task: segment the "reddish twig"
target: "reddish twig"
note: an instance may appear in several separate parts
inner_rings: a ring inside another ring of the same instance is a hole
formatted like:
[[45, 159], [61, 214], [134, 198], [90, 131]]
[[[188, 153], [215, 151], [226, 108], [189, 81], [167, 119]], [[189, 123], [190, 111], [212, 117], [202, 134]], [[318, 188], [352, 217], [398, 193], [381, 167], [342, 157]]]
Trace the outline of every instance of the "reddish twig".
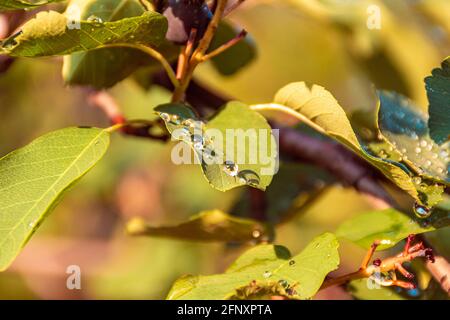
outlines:
[[160, 121], [147, 121], [143, 122], [137, 121], [128, 121], [121, 112], [119, 106], [111, 96], [105, 91], [89, 90], [87, 100], [89, 104], [102, 110], [108, 118], [112, 125], [123, 124], [123, 126], [119, 129], [121, 133], [132, 136], [147, 138], [155, 140], [166, 141], [169, 139], [169, 135], [165, 133], [161, 134], [155, 134], [150, 131], [156, 127], [161, 127]]
[[414, 275], [410, 273], [403, 267], [403, 263], [411, 261], [416, 258], [423, 257], [427, 259], [428, 263], [433, 264], [435, 262], [430, 248], [425, 248], [422, 241], [412, 246], [410, 246], [415, 236], [414, 235], [410, 235], [407, 240], [404, 250], [399, 254], [395, 256], [387, 258], [383, 260], [379, 259], [375, 259], [372, 265], [369, 264], [377, 248], [381, 243], [380, 241], [375, 241], [365, 256], [359, 269], [355, 272], [338, 277], [325, 280], [320, 289], [324, 289], [336, 285], [341, 285], [353, 280], [367, 278], [372, 278], [378, 284], [382, 286], [396, 286], [408, 289], [413, 289], [417, 287], [414, 283], [397, 279], [396, 271], [400, 272], [405, 278], [410, 279], [414, 278]]

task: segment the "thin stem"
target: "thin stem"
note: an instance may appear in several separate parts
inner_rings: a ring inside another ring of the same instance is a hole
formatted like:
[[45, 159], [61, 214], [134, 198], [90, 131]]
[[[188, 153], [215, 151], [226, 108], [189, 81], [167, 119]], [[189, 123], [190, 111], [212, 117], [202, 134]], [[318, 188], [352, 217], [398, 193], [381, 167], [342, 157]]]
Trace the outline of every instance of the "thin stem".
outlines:
[[379, 242], [375, 241], [371, 246], [371, 247], [367, 253], [361, 264], [360, 270], [361, 269], [365, 269], [368, 267], [369, 263], [372, 258], [374, 253], [375, 253], [377, 246], [378, 248]]
[[122, 43], [116, 44], [108, 44], [101, 46], [101, 48], [116, 47], [126, 47], [136, 49], [148, 54], [149, 55], [159, 61], [167, 73], [168, 77], [176, 89], [180, 84], [170, 64], [163, 55], [156, 50], [150, 47], [143, 45], [138, 44]]
[[320, 289], [321, 290], [325, 289], [332, 286], [345, 284], [351, 281], [366, 278], [370, 276], [371, 275], [366, 274], [363, 270], [358, 270], [358, 271], [344, 275], [339, 277], [333, 278], [328, 279], [324, 281]]
[[192, 57], [193, 60], [200, 62], [202, 57], [208, 49], [217, 29], [220, 22], [223, 16], [228, 0], [218, 0], [216, 9], [215, 9], [213, 17], [209, 24], [207, 29]]
[[235, 2], [227, 7], [224, 13], [224, 17], [228, 15], [236, 9], [242, 4], [246, 1], [244, 0], [236, 0]]
[[184, 76], [188, 67], [189, 61], [190, 58], [194, 47], [195, 41], [197, 34], [197, 29], [193, 28], [190, 32], [190, 33], [186, 46], [182, 48], [178, 59], [177, 74], [177, 78], [179, 81], [184, 78]]
[[224, 11], [226, 7], [228, 0], [218, 0], [217, 3], [212, 20], [211, 20], [205, 33], [203, 37], [200, 41], [197, 47], [193, 53], [187, 65], [186, 71], [184, 73], [179, 86], [175, 86], [175, 89], [172, 96], [172, 102], [178, 102], [184, 99], [185, 93], [193, 76], [194, 71], [198, 65], [198, 64], [202, 62], [203, 57], [208, 49], [217, 29], [220, 22], [223, 16]]
[[286, 106], [274, 103], [269, 103], [271, 104], [265, 104], [251, 105], [250, 107], [252, 110], [261, 112], [262, 111], [276, 111], [285, 113], [303, 122], [311, 127], [317, 131], [321, 133], [326, 134], [326, 133], [323, 128], [322, 128], [308, 118], [307, 117], [291, 108], [287, 107]]
[[139, 0], [139, 1], [144, 8], [148, 11], [153, 11], [155, 10], [155, 6], [153, 4], [146, 0]]
[[237, 36], [221, 46], [209, 53], [204, 55], [202, 59], [202, 61], [206, 61], [222, 53], [228, 49], [235, 45], [239, 42], [244, 39], [247, 34], [247, 30], [242, 30]]

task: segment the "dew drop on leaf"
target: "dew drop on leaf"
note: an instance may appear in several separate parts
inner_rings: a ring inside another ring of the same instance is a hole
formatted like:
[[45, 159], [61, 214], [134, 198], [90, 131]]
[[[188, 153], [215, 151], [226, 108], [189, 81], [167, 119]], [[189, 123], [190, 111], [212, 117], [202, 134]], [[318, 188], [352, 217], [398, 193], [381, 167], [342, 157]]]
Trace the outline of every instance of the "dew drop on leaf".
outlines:
[[272, 275], [270, 271], [266, 271], [263, 273], [263, 277], [266, 278], [272, 277], [270, 276]]
[[169, 114], [165, 113], [160, 113], [160, 117], [165, 121], [169, 121], [170, 119], [170, 118]]
[[202, 135], [196, 134], [195, 134], [191, 136], [191, 138], [193, 145], [194, 149], [199, 150], [203, 149], [204, 141]]
[[252, 237], [256, 239], [258, 239], [261, 235], [261, 231], [260, 231], [256, 229], [252, 231]]
[[415, 203], [414, 206], [414, 211], [417, 217], [422, 219], [425, 218], [429, 217], [431, 213], [431, 209], [418, 203]]
[[287, 281], [283, 279], [282, 279], [278, 281], [278, 284], [282, 286], [282, 287], [286, 289], [287, 287], [288, 289], [289, 285], [288, 281]]
[[238, 170], [238, 165], [234, 163], [231, 161], [226, 161], [224, 164], [224, 166], [223, 171], [228, 175], [233, 177], [237, 176], [239, 169]]
[[423, 180], [419, 177], [414, 177], [412, 180], [414, 184], [419, 185], [420, 185], [420, 184], [422, 181]]

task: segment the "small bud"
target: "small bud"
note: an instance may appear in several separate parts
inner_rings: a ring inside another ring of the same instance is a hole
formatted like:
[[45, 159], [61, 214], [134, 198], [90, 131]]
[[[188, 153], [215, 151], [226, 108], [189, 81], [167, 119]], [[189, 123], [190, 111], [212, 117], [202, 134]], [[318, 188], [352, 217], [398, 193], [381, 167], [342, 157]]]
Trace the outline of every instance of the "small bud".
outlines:
[[378, 267], [380, 266], [382, 262], [381, 259], [377, 258], [379, 259], [375, 259], [373, 262], [373, 266], [374, 265]]

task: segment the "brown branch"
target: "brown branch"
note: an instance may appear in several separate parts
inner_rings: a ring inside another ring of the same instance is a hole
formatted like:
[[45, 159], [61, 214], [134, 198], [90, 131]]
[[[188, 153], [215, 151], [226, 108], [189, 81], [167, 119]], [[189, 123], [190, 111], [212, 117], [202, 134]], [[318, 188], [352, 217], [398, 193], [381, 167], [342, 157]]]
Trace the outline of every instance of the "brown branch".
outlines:
[[446, 259], [442, 256], [436, 255], [435, 258], [435, 262], [427, 261], [426, 264], [427, 269], [441, 286], [442, 289], [450, 295], [450, 265]]
[[353, 187], [360, 192], [371, 195], [386, 202], [391, 206], [395, 203], [381, 185], [380, 180], [384, 178], [369, 165], [346, 148], [332, 141], [318, 139], [294, 129], [282, 127], [276, 124], [272, 126], [280, 128], [279, 143], [280, 153], [289, 156], [291, 159], [316, 165], [330, 173], [343, 183]]

